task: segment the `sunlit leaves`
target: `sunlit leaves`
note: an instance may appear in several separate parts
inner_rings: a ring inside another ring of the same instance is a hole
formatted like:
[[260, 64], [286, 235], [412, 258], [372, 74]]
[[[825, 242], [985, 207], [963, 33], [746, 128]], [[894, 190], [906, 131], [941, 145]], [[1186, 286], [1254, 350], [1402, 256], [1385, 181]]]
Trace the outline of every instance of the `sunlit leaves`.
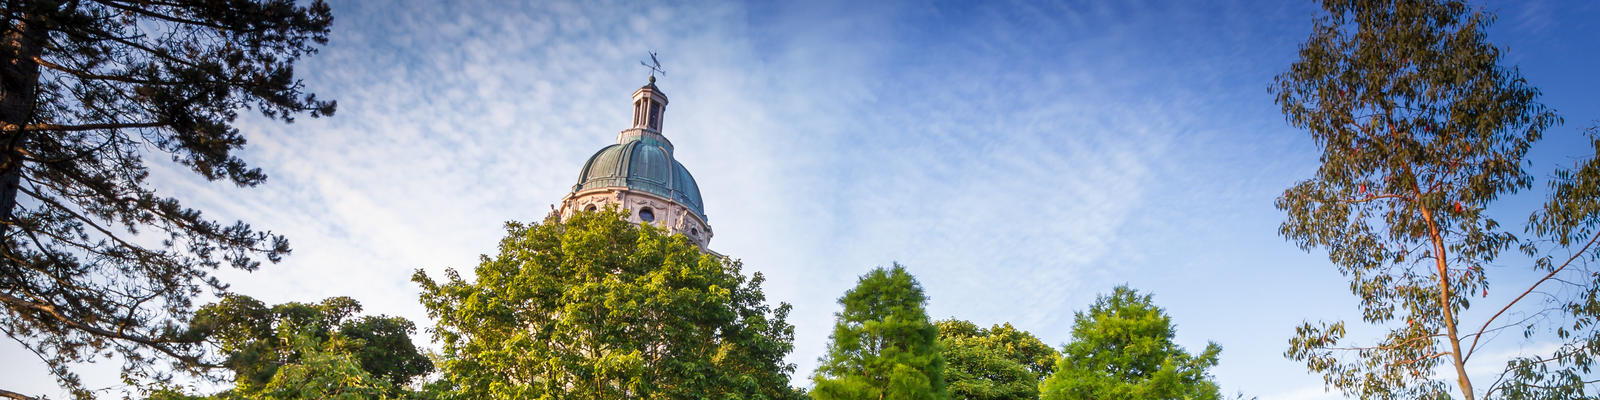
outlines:
[[786, 321], [789, 305], [770, 308], [759, 288], [762, 276], [744, 277], [739, 262], [708, 253], [679, 236], [673, 236], [654, 227], [630, 224], [615, 210], [579, 213], [564, 222], [551, 218], [538, 225], [510, 223], [497, 255], [484, 258], [475, 270], [476, 281], [467, 281], [449, 270], [441, 283], [419, 271], [413, 279], [423, 286], [422, 303], [438, 324], [432, 331], [445, 353], [441, 367], [450, 388], [448, 395], [463, 398], [706, 398], [785, 399], [796, 396], [787, 379], [794, 367], [782, 359], [792, 349], [793, 329]]
[[223, 365], [233, 373], [235, 387], [223, 395], [273, 397], [275, 392], [296, 391], [307, 385], [319, 387], [320, 393], [334, 393], [349, 389], [398, 397], [413, 379], [432, 370], [432, 364], [410, 341], [415, 325], [403, 318], [384, 316], [356, 316], [362, 310], [359, 303], [347, 297], [328, 298], [319, 303], [290, 302], [269, 307], [248, 296], [231, 295], [199, 309], [184, 336], [204, 342], [224, 356]]
[[944, 373], [945, 361], [940, 352], [939, 331], [928, 319], [925, 309], [926, 297], [920, 284], [898, 263], [889, 268], [876, 268], [859, 279], [857, 285], [838, 300], [844, 309], [838, 312], [828, 351], [813, 376], [814, 388], [810, 396], [822, 400], [841, 399], [896, 399], [915, 400], [948, 398]]
[[998, 399], [1037, 399], [1039, 382], [1053, 371], [1059, 353], [1028, 332], [1017, 330], [1008, 323], [981, 329], [969, 321], [945, 320], [934, 323], [938, 327], [942, 355], [945, 360], [944, 373], [948, 390], [952, 398], [972, 400]]
[[1125, 286], [1118, 286], [1111, 294], [1099, 296], [1089, 310], [1076, 313], [1070, 342], [1064, 348], [1052, 374], [1041, 383], [1041, 398], [1048, 400], [1131, 398], [1150, 399], [1220, 399], [1222, 394], [1208, 370], [1218, 364], [1221, 347], [1211, 342], [1200, 354], [1191, 354], [1173, 342], [1175, 330], [1170, 318], [1162, 309], [1154, 305], [1150, 295], [1142, 294]]

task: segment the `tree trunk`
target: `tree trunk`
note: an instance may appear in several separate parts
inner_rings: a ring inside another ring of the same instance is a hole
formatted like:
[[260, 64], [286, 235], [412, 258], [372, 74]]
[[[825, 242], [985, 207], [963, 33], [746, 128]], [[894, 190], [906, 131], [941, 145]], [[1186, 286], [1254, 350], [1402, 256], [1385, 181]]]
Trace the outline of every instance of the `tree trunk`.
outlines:
[[37, 98], [39, 65], [33, 60], [41, 54], [41, 45], [45, 30], [42, 18], [33, 10], [23, 10], [22, 15], [15, 17], [15, 26], [2, 28], [10, 28], [0, 43], [0, 77], [0, 127], [5, 128], [0, 133], [0, 234], [6, 233], [15, 222], [14, 214], [24, 164], [22, 148], [28, 139], [29, 132], [22, 130], [33, 118]]
[[1464, 399], [1469, 400], [1475, 400], [1472, 384], [1465, 368], [1463, 355], [1461, 349], [1457, 325], [1449, 301], [1453, 297], [1448, 276], [1448, 265], [1445, 259], [1445, 248], [1443, 239], [1435, 223], [1435, 218], [1431, 211], [1419, 203], [1419, 208], [1427, 224], [1431, 241], [1433, 246], [1438, 276], [1441, 284], [1440, 291], [1440, 304], [1447, 333], [1453, 365], [1458, 375], [1458, 384], [1463, 393]]

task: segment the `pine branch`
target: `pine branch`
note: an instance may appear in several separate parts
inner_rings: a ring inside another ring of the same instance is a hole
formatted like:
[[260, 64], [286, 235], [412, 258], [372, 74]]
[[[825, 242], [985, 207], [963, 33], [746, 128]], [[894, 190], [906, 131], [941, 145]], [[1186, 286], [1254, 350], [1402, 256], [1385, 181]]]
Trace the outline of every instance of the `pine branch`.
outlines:
[[37, 398], [31, 397], [14, 392], [9, 391], [4, 389], [0, 389], [0, 397], [3, 397], [18, 400], [40, 400]]
[[109, 75], [92, 73], [80, 68], [75, 68], [59, 64], [46, 60], [41, 57], [35, 57], [31, 60], [41, 66], [86, 80], [97, 80], [146, 85], [157, 86], [170, 86], [177, 85], [180, 83], [145, 79], [140, 79], [125, 75]]
[[144, 122], [142, 123], [99, 123], [72, 125], [50, 124], [30, 124], [21, 126], [14, 124], [5, 124], [0, 130], [7, 133], [43, 131], [64, 132], [115, 129], [144, 128], [152, 128], [170, 126], [171, 122]]
[[42, 304], [29, 301], [0, 292], [0, 301], [16, 308], [33, 310], [48, 315], [58, 322], [83, 332], [110, 339], [131, 341], [156, 350], [190, 365], [205, 368], [223, 367], [223, 365], [208, 363], [193, 355], [183, 353], [169, 346], [173, 342], [136, 335], [107, 330], [84, 322], [60, 312], [54, 305]]
[[[90, 0], [96, 3], [109, 7], [161, 20], [185, 25], [200, 26], [213, 29], [220, 31], [233, 31], [236, 29], [203, 21], [177, 17], [164, 14], [151, 12], [142, 8], [126, 5], [126, 4], [108, 0]], [[177, 8], [180, 6], [173, 4], [165, 4], [171, 7]]]

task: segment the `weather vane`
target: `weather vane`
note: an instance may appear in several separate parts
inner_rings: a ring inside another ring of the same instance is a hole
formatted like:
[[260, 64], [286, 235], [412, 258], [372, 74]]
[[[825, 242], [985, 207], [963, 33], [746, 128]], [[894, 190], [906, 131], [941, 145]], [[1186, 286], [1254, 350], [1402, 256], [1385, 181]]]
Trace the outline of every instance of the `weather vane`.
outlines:
[[648, 52], [650, 59], [649, 64], [644, 61], [640, 61], [640, 64], [650, 69], [651, 73], [650, 78], [653, 83], [656, 73], [660, 73], [664, 77], [666, 72], [661, 68], [661, 65], [657, 57], [657, 53], [653, 51]]

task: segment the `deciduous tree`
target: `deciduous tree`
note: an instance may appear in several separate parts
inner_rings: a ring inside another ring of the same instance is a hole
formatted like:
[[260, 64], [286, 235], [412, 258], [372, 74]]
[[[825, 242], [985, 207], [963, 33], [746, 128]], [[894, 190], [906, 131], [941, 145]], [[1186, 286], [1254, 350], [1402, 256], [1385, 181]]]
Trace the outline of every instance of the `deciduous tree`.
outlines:
[[187, 339], [203, 342], [222, 359], [218, 362], [233, 373], [234, 387], [206, 397], [187, 394], [165, 382], [148, 388], [150, 400], [185, 400], [212, 399], [225, 400], [342, 398], [347, 399], [399, 398], [411, 395], [405, 385], [432, 369], [432, 363], [411, 343], [409, 335], [414, 332], [414, 324], [402, 318], [386, 316], [356, 316], [362, 310], [359, 303], [347, 297], [333, 297], [314, 304], [291, 302], [269, 307], [255, 299], [240, 295], [228, 295], [219, 301], [200, 308], [184, 334]]
[[358, 343], [342, 335], [334, 335], [323, 341], [311, 334], [286, 332], [280, 339], [287, 351], [296, 355], [291, 361], [275, 366], [270, 379], [256, 386], [239, 387], [211, 397], [218, 400], [309, 400], [313, 399], [362, 400], [399, 398], [402, 389], [366, 368], [352, 347], [370, 347], [371, 344]]
[[[1588, 382], [1578, 377], [1591, 367], [1600, 338], [1595, 332], [1597, 276], [1583, 264], [1594, 257], [1595, 185], [1600, 179], [1593, 160], [1556, 174], [1548, 206], [1531, 214], [1527, 238], [1517, 237], [1486, 211], [1501, 196], [1533, 187], [1525, 154], [1560, 118], [1536, 100], [1539, 93], [1513, 68], [1502, 65], [1500, 51], [1486, 39], [1492, 15], [1455, 0], [1377, 1], [1325, 0], [1311, 36], [1300, 48], [1299, 58], [1272, 88], [1290, 124], [1309, 132], [1323, 153], [1315, 176], [1288, 189], [1276, 204], [1289, 215], [1280, 232], [1304, 249], [1325, 249], [1334, 265], [1351, 280], [1350, 291], [1358, 297], [1362, 321], [1383, 329], [1373, 343], [1351, 343], [1344, 320], [1299, 326], [1287, 354], [1348, 395], [1366, 398], [1444, 398], [1455, 392], [1468, 399], [1492, 395], [1582, 397]], [[1550, 332], [1563, 343], [1560, 351], [1517, 357], [1488, 387], [1475, 385], [1468, 363], [1490, 336], [1509, 328], [1530, 337]], [[1461, 317], [1478, 296], [1488, 297], [1494, 282], [1486, 269], [1506, 252], [1517, 249], [1534, 259], [1530, 267], [1543, 277], [1528, 286], [1510, 288], [1510, 301], [1491, 305], [1485, 317], [1469, 321]]]
[[929, 320], [924, 308], [927, 300], [919, 283], [898, 263], [890, 268], [877, 268], [860, 278], [857, 285], [838, 300], [844, 309], [836, 315], [837, 321], [832, 335], [828, 353], [824, 356], [813, 378], [815, 384], [811, 397], [821, 400], [846, 399], [948, 399], [944, 377], [945, 362], [939, 350], [938, 330]]
[[497, 256], [484, 258], [475, 270], [476, 281], [465, 280], [451, 269], [441, 283], [418, 270], [413, 279], [423, 286], [422, 302], [437, 323], [433, 335], [444, 344], [443, 372], [454, 395], [476, 399], [570, 398], [575, 399], [696, 398], [788, 399], [798, 395], [788, 384], [793, 367], [782, 359], [792, 348], [793, 328], [786, 320], [790, 307], [786, 303], [770, 309], [760, 289], [762, 274], [744, 277], [740, 262], [703, 250], [682, 237], [649, 225], [642, 227], [623, 220], [624, 213], [613, 209], [578, 213], [563, 222], [552, 215], [540, 224], [509, 223]]
[[[226, 288], [210, 274], [223, 265], [253, 271], [262, 259], [276, 261], [290, 250], [286, 240], [243, 223], [218, 223], [151, 188], [145, 156], [176, 163], [208, 179], [254, 187], [267, 177], [234, 155], [246, 142], [233, 124], [241, 109], [248, 109], [288, 122], [298, 115], [329, 116], [335, 105], [304, 92], [291, 66], [327, 40], [332, 15], [320, 0], [301, 7], [291, 0], [227, 1], [179, 0], [5, 0], [0, 29], [0, 305], [0, 329], [39, 356], [63, 385], [80, 397], [90, 397], [69, 366], [108, 352], [120, 355], [128, 378], [144, 377], [164, 368], [149, 368], [158, 360], [176, 361], [178, 371], [207, 367], [192, 343], [174, 342], [171, 336], [182, 328], [195, 294]], [[0, 389], [8, 397], [23, 397]]]
[[[235, 392], [254, 393], [270, 390], [271, 382], [286, 379], [306, 379], [319, 373], [322, 367], [344, 367], [343, 360], [348, 359], [364, 374], [380, 381], [386, 395], [395, 396], [415, 378], [432, 370], [432, 363], [412, 343], [409, 335], [416, 331], [413, 323], [403, 318], [387, 316], [356, 316], [362, 309], [359, 303], [347, 297], [332, 297], [315, 304], [292, 302], [269, 307], [249, 296], [229, 295], [219, 301], [200, 308], [185, 335], [192, 340], [203, 341], [220, 353], [222, 365], [234, 373]], [[289, 365], [300, 365], [294, 374], [286, 376], [282, 369]], [[318, 358], [309, 359], [306, 352], [314, 352]]]
[[209, 396], [191, 395], [180, 388], [164, 385], [152, 388], [145, 400], [290, 400], [335, 399], [351, 400], [396, 398], [397, 391], [392, 385], [363, 368], [350, 349], [354, 345], [340, 335], [321, 341], [310, 334], [284, 330], [284, 336], [279, 338], [283, 351], [294, 356], [293, 361], [273, 361], [270, 379], [250, 386], [240, 386]]
[[1052, 372], [1059, 357], [1058, 352], [1028, 332], [1017, 330], [1008, 323], [981, 329], [969, 321], [952, 320], [937, 321], [942, 355], [946, 363], [944, 371], [948, 390], [952, 398], [973, 400], [988, 399], [1038, 399], [1040, 382]]
[[1041, 398], [1049, 400], [1086, 399], [1221, 399], [1220, 390], [1207, 370], [1218, 364], [1221, 347], [1212, 342], [1199, 355], [1192, 355], [1173, 342], [1175, 330], [1170, 317], [1160, 308], [1153, 304], [1151, 295], [1139, 293], [1125, 286], [1118, 286], [1108, 295], [1103, 295], [1086, 311], [1076, 313], [1070, 341], [1064, 348], [1053, 373], [1041, 385]]

